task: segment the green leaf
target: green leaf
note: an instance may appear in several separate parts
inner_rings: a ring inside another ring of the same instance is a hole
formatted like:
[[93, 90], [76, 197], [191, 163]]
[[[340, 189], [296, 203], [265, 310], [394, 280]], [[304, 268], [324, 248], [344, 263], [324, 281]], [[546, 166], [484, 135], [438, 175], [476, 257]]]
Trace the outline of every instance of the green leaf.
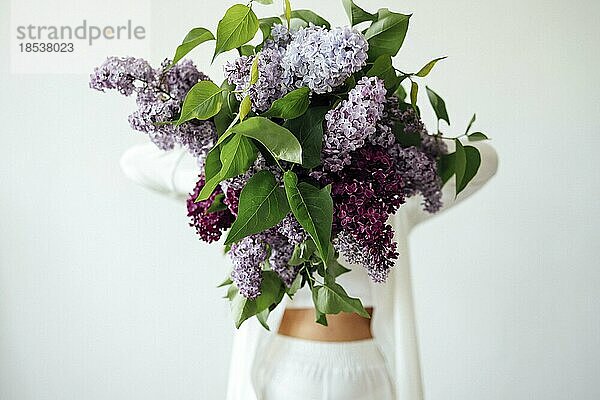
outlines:
[[259, 68], [258, 70], [259, 62], [259, 58], [257, 54], [254, 58], [251, 68], [250, 81], [249, 80], [250, 85], [253, 85], [258, 81], [259, 77]]
[[468, 134], [472, 126], [476, 120], [476, 114], [473, 114], [473, 115], [465, 131], [465, 135]]
[[323, 123], [325, 116], [329, 109], [328, 107], [311, 107], [303, 115], [297, 118], [285, 121], [284, 127], [291, 131], [298, 140], [302, 148], [302, 166], [307, 169], [311, 169], [321, 164], [321, 153], [323, 137]]
[[421, 68], [415, 75], [419, 77], [426, 77], [431, 71], [437, 62], [446, 58], [448, 57], [440, 57], [442, 58], [437, 58], [431, 61]]
[[245, 44], [247, 45], [242, 45], [242, 46], [238, 48], [239, 55], [242, 56], [251, 56], [255, 55], [255, 47], [251, 45]]
[[273, 0], [252, 0], [254, 1], [261, 4], [266, 5], [271, 5], [273, 4]]
[[223, 297], [229, 299], [229, 301], [233, 301], [238, 293], [238, 290], [236, 286], [232, 284], [228, 287], [226, 295], [226, 296]]
[[221, 109], [223, 101], [221, 94], [224, 91], [211, 81], [200, 81], [192, 87], [186, 96], [182, 107], [182, 111], [179, 119], [176, 123], [177, 126], [192, 119], [206, 120], [217, 114]]
[[316, 293], [313, 293], [316, 309], [323, 314], [337, 314], [341, 312], [353, 312], [365, 318], [370, 318], [370, 314], [365, 309], [359, 299], [350, 297], [343, 288], [343, 287], [336, 283], [330, 283], [320, 286], [315, 286]]
[[387, 55], [382, 55], [376, 59], [374, 63], [372, 68], [367, 72], [367, 76], [371, 77], [376, 76], [384, 80], [386, 89], [389, 90], [395, 90], [400, 83], [400, 79], [397, 75], [392, 62], [391, 56]]
[[240, 117], [240, 121], [243, 121], [251, 110], [252, 106], [250, 96], [246, 95], [240, 104], [239, 115]]
[[339, 276], [350, 271], [351, 270], [345, 267], [336, 260], [333, 260], [328, 263], [327, 269], [327, 273], [332, 276], [335, 277]]
[[330, 30], [330, 23], [320, 16], [312, 11], [303, 9], [304, 10], [293, 10], [291, 13], [291, 18], [297, 18], [302, 20], [308, 23], [312, 23], [317, 26], [323, 26]]
[[403, 101], [406, 99], [407, 95], [406, 91], [405, 90], [402, 85], [398, 85], [398, 87], [394, 94], [399, 100]]
[[209, 180], [215, 176], [219, 173], [222, 167], [220, 156], [220, 147], [215, 145], [209, 152], [206, 158], [205, 163], [204, 172], [206, 180]]
[[365, 37], [369, 43], [369, 60], [374, 60], [383, 55], [395, 56], [401, 47], [405, 38], [408, 28], [410, 15], [406, 15], [392, 12], [386, 9], [380, 9], [378, 13], [378, 17], [365, 32]]
[[411, 104], [416, 113], [417, 111], [416, 107], [417, 103], [418, 95], [418, 90], [419, 88], [417, 83], [413, 81], [412, 83], [411, 81], [411, 90], [410, 94], [411, 100]]
[[489, 138], [484, 133], [480, 132], [475, 132], [473, 133], [468, 135], [468, 140], [470, 141], [474, 141], [489, 140]]
[[419, 147], [421, 144], [421, 135], [417, 132], [406, 132], [404, 124], [400, 121], [396, 121], [392, 126], [392, 130], [396, 139], [396, 142], [405, 147], [415, 146]]
[[451, 153], [449, 154], [445, 154], [441, 156], [437, 162], [437, 167], [438, 173], [442, 180], [443, 185], [453, 176], [455, 172], [454, 165], [454, 159], [455, 153]]
[[444, 120], [449, 126], [450, 123], [444, 100], [436, 93], [428, 87], [426, 87], [428, 97], [438, 119], [439, 120]]
[[465, 149], [459, 139], [454, 139], [456, 148], [454, 154], [454, 166], [456, 179], [455, 183], [456, 187], [455, 199], [460, 191], [458, 190], [462, 183], [462, 181], [465, 175], [467, 162]]
[[276, 225], [288, 214], [290, 210], [284, 189], [277, 184], [274, 174], [269, 171], [263, 170], [253, 175], [243, 188], [239, 197], [238, 216], [229, 231], [225, 243], [227, 245], [238, 241], [247, 236], [264, 231]]
[[289, 288], [286, 289], [287, 294], [292, 298], [297, 292], [297, 291], [301, 289], [303, 280], [302, 278], [302, 274], [298, 273]]
[[220, 211], [226, 210], [229, 208], [223, 202], [223, 198], [224, 200], [225, 196], [223, 193], [219, 193], [221, 194], [216, 195], [214, 200], [213, 201], [213, 202], [206, 211], [206, 213], [212, 213]]
[[268, 308], [256, 314], [257, 319], [264, 328], [268, 331], [270, 331], [270, 327], [268, 325], [268, 319], [270, 312]]
[[259, 26], [258, 19], [250, 7], [240, 4], [236, 4], [228, 9], [224, 17], [220, 20], [217, 28], [216, 41], [216, 47], [213, 57], [213, 61], [220, 53], [237, 48], [252, 40], [258, 30]]
[[333, 246], [329, 246], [328, 258], [325, 270], [325, 274], [326, 282], [335, 282], [335, 278], [341, 275], [350, 271], [350, 270], [342, 265], [338, 260], [339, 253], [335, 249]]
[[306, 182], [298, 182], [298, 178], [296, 174], [291, 171], [284, 172], [284, 183], [285, 189], [292, 212], [298, 221], [311, 237], [315, 243], [320, 256], [324, 264], [327, 264], [331, 235], [333, 212], [333, 202], [328, 188], [320, 189]]
[[481, 157], [479, 151], [476, 147], [470, 146], [464, 146], [464, 150], [466, 162], [465, 170], [462, 178], [459, 184], [457, 180], [457, 194], [464, 190], [468, 183], [473, 179], [477, 172], [480, 166], [481, 162]]
[[262, 271], [261, 293], [256, 299], [252, 300], [247, 299], [236, 290], [235, 296], [231, 302], [231, 309], [234, 319], [236, 328], [239, 328], [245, 320], [266, 310], [280, 302], [285, 292], [284, 286], [281, 280], [274, 271]]
[[301, 87], [290, 92], [280, 99], [274, 101], [269, 110], [264, 113], [263, 116], [272, 118], [293, 119], [298, 117], [305, 113], [309, 106], [310, 101], [309, 98], [311, 92], [308, 87]]
[[302, 149], [297, 139], [289, 130], [266, 118], [262, 117], [252, 117], [236, 125], [220, 138], [217, 143], [222, 142], [232, 134], [237, 133], [256, 140], [262, 144], [267, 148], [274, 158], [300, 164], [302, 161]]
[[208, 30], [204, 28], [198, 27], [200, 28], [195, 28], [190, 31], [183, 40], [182, 44], [177, 47], [175, 54], [173, 58], [172, 65], [175, 65], [179, 61], [192, 50], [200, 44], [212, 40], [216, 40], [212, 33]]
[[221, 85], [222, 92], [223, 102], [222, 106], [219, 112], [213, 117], [214, 121], [217, 131], [218, 136], [220, 136], [227, 130], [234, 119], [235, 115], [233, 110], [239, 108], [239, 101], [233, 96], [229, 96], [231, 95], [231, 91], [235, 89], [235, 87], [227, 82], [225, 79]]
[[228, 293], [228, 296], [231, 300], [230, 306], [236, 328], [240, 329], [239, 328], [244, 321], [248, 319], [257, 314], [256, 300], [250, 300], [240, 294], [238, 289], [233, 285], [231, 286], [235, 288], [234, 294]]
[[217, 286], [217, 288], [219, 288], [231, 285], [234, 282], [230, 279], [232, 278], [227, 277], [224, 281]]
[[298, 245], [296, 245], [289, 261], [288, 260], [288, 265], [297, 266], [302, 264], [310, 260], [316, 249], [313, 239], [308, 238], [308, 239]]
[[263, 35], [263, 42], [269, 37], [271, 33], [272, 27], [275, 24], [281, 24], [282, 22], [281, 18], [279, 17], [269, 17], [267, 18], [261, 18], [259, 21], [259, 26], [261, 31]]
[[320, 324], [324, 326], [328, 326], [328, 322], [326, 316], [326, 314], [322, 313], [315, 309], [315, 316], [316, 314], [315, 322]]
[[290, 27], [290, 24], [292, 15], [292, 11], [291, 7], [290, 0], [284, 0], [284, 15], [287, 22], [287, 26], [289, 30]]
[[218, 174], [207, 180], [196, 201], [203, 201], [210, 197], [214, 190], [221, 181], [240, 175], [246, 172], [255, 161], [257, 156], [257, 149], [250, 140], [242, 135], [235, 135], [232, 139], [223, 145], [220, 151], [220, 161], [222, 166]]
[[370, 21], [374, 21], [377, 19], [377, 15], [369, 13], [364, 10], [356, 5], [352, 0], [342, 0], [344, 8], [352, 26], [356, 25], [362, 22]]

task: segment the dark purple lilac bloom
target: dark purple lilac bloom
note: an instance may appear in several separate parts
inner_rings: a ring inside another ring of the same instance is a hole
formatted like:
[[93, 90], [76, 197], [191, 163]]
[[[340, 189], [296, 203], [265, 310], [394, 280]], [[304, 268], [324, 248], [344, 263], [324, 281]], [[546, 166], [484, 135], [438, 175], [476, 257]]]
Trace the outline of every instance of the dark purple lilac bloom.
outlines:
[[222, 193], [219, 188], [206, 200], [196, 203], [195, 201], [204, 186], [205, 182], [204, 176], [200, 176], [198, 181], [194, 190], [189, 196], [187, 200], [188, 217], [191, 218], [190, 226], [194, 227], [197, 233], [203, 241], [210, 243], [219, 240], [223, 231], [229, 228], [232, 224], [235, 218], [229, 210], [225, 210], [208, 213], [207, 211], [214, 201], [216, 196]]
[[333, 244], [350, 262], [363, 265], [374, 282], [384, 282], [390, 270], [398, 256], [391, 226], [386, 223], [388, 219], [404, 202], [404, 179], [401, 173], [396, 167], [394, 160], [385, 149], [378, 146], [368, 145], [351, 154], [352, 163], [339, 172], [323, 174], [320, 179], [322, 184], [331, 183], [334, 208], [333, 232], [337, 237]]

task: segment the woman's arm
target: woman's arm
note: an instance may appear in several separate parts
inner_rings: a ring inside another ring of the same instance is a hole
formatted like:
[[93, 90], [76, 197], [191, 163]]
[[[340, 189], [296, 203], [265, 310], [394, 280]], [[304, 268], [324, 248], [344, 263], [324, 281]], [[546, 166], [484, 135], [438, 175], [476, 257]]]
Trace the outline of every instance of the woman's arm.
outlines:
[[[420, 195], [410, 199], [401, 209], [405, 206], [408, 217], [413, 227], [418, 224], [452, 207], [461, 202], [479, 190], [494, 176], [497, 171], [498, 165], [498, 156], [494, 148], [488, 143], [482, 141], [469, 143], [480, 151], [481, 159], [481, 165], [476, 175], [468, 184], [465, 188], [455, 199], [456, 181], [455, 176], [448, 180], [442, 189], [442, 199], [443, 207], [436, 213], [432, 214], [423, 210]], [[454, 142], [448, 144], [450, 153], [454, 151]]]
[[195, 159], [183, 149], [179, 148], [169, 151], [160, 150], [151, 142], [131, 147], [123, 154], [120, 160], [121, 169], [128, 178], [136, 183], [149, 189], [177, 199], [185, 199], [188, 193], [192, 192], [197, 181], [200, 171]]

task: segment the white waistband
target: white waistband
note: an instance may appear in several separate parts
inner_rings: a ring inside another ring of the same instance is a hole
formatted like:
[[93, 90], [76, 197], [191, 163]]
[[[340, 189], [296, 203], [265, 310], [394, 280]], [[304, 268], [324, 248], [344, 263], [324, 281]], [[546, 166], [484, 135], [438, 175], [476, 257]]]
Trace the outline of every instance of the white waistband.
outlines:
[[275, 334], [273, 340], [274, 351], [286, 351], [286, 358], [304, 362], [317, 362], [322, 365], [325, 364], [335, 367], [358, 364], [364, 367], [380, 367], [385, 362], [378, 345], [375, 339], [366, 339], [353, 341], [337, 342], [328, 342], [296, 338], [279, 334]]

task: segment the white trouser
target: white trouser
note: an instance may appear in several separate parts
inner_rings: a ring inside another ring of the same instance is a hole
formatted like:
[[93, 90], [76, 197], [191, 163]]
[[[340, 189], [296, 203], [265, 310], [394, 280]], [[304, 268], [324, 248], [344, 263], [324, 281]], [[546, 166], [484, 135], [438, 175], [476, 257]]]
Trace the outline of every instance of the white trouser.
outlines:
[[393, 400], [394, 396], [391, 382], [383, 355], [374, 339], [370, 339], [346, 342], [323, 342], [294, 338], [276, 334], [266, 352], [264, 362], [259, 371], [266, 386], [258, 389], [258, 400], [267, 400]]

